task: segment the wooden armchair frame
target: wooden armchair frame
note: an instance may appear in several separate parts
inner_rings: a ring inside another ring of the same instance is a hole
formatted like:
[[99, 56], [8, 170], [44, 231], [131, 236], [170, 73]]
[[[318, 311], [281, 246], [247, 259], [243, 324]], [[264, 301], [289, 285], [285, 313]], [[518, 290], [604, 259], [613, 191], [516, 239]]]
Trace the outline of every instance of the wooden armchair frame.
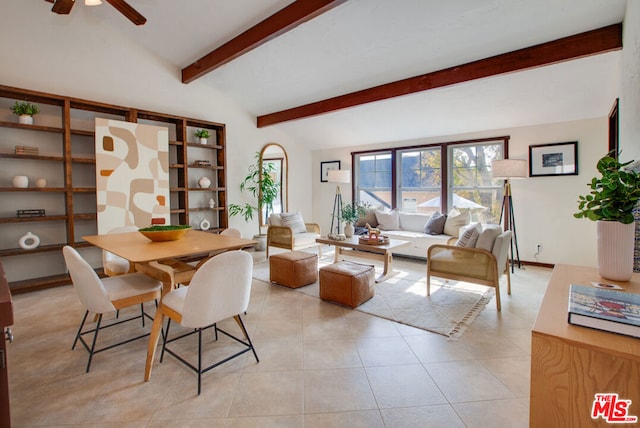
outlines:
[[[284, 226], [275, 226], [269, 225], [267, 231], [266, 256], [268, 259], [269, 255], [269, 246], [293, 251], [311, 247], [318, 246], [319, 256], [320, 258], [322, 256], [321, 251], [321, 245], [315, 242], [295, 245], [295, 235], [290, 227]], [[307, 233], [314, 233], [320, 235], [320, 226], [316, 223], [305, 223]]]
[[[431, 276], [474, 283], [493, 287], [495, 288], [497, 311], [501, 310], [500, 290], [499, 285], [501, 275], [506, 272], [507, 282], [507, 293], [511, 295], [511, 284], [507, 253], [511, 239], [511, 232], [507, 231], [502, 233], [498, 238], [502, 247], [498, 250], [500, 261], [493, 253], [483, 249], [475, 248], [469, 248], [440, 244], [432, 245], [427, 251], [427, 295], [430, 296], [430, 282]], [[448, 261], [445, 266], [437, 263], [438, 256], [447, 257]], [[475, 269], [468, 269], [472, 264]]]

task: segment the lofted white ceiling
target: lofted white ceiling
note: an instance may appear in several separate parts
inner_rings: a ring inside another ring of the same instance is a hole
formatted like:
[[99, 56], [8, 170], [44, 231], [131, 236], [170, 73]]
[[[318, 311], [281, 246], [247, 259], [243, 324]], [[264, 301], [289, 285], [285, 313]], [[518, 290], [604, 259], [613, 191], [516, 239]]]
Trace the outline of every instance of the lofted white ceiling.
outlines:
[[[418, 75], [594, 29], [623, 21], [626, 0], [349, 0], [343, 4], [296, 28], [200, 78], [201, 82], [226, 93], [253, 115], [262, 115], [397, 80]], [[606, 116], [618, 94], [620, 52], [614, 52], [536, 69], [484, 79], [275, 125], [312, 149], [349, 146]], [[94, 8], [84, 7], [79, 0], [72, 13], [79, 19], [90, 19], [113, 29], [181, 69], [290, 3], [282, 0], [127, 0], [148, 19], [143, 27], [134, 26], [107, 4]], [[42, 1], [42, 14], [51, 5]]]

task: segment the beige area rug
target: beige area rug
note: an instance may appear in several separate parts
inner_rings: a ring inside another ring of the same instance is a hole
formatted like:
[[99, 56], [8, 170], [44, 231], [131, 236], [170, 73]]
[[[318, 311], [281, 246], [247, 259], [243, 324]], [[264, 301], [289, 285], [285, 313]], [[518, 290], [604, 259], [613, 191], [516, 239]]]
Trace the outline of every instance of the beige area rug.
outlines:
[[[402, 258], [394, 258], [393, 267], [398, 273], [385, 281], [375, 284], [375, 296], [355, 309], [356, 310], [453, 338], [460, 336], [493, 297], [495, 292], [494, 288], [458, 281], [447, 281], [433, 277], [431, 283], [431, 296], [426, 297], [426, 262]], [[254, 278], [269, 283], [269, 265], [267, 261], [254, 265]], [[319, 282], [292, 290], [319, 298]], [[333, 262], [332, 252], [319, 260], [319, 268]], [[373, 262], [378, 276], [382, 271], [382, 264]], [[363, 263], [368, 261], [352, 260]]]

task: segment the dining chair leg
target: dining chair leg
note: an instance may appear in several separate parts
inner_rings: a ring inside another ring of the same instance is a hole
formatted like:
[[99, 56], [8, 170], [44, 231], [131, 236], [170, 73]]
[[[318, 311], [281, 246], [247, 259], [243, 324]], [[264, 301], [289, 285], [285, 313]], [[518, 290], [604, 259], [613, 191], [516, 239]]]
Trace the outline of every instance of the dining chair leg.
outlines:
[[202, 366], [202, 330], [200, 327], [198, 330], [198, 385], [197, 392], [199, 396], [201, 393], [201, 388]]
[[87, 318], [89, 311], [87, 310], [83, 318], [77, 333], [76, 335], [71, 349], [74, 350], [77, 343], [80, 337], [81, 333], [82, 330]]
[[167, 324], [166, 332], [163, 328], [163, 335], [162, 333], [163, 338], [163, 342], [161, 354], [159, 362], [162, 363], [165, 352], [167, 339], [168, 339], [169, 331], [171, 320], [171, 318], [169, 318]]
[[96, 344], [101, 322], [103, 316], [104, 315], [100, 314], [96, 325], [94, 334], [92, 342], [91, 348], [89, 351], [89, 358], [86, 370], [86, 373], [88, 373], [90, 369], [90, 367]]
[[141, 314], [142, 322], [142, 327], [145, 327], [145, 317], [143, 303], [140, 303]]
[[241, 328], [242, 331], [252, 351], [257, 362], [259, 363], [259, 359], [256, 352], [248, 333], [242, 320], [239, 314], [234, 317]]

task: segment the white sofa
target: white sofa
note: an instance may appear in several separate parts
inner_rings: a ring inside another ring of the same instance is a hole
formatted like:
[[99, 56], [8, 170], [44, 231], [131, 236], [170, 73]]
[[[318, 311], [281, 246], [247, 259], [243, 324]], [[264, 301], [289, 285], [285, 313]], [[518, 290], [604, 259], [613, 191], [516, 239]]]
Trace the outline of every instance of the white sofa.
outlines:
[[370, 209], [364, 219], [360, 220], [356, 225], [363, 226], [367, 223], [380, 229], [382, 235], [395, 239], [410, 241], [409, 245], [400, 247], [393, 251], [393, 255], [398, 255], [416, 258], [426, 259], [428, 247], [435, 244], [446, 244], [453, 238], [458, 238], [459, 229], [469, 223], [469, 217], [468, 213], [453, 212], [447, 217], [448, 227], [446, 222], [443, 234], [434, 235], [425, 233], [425, 225], [430, 218], [432, 214], [416, 213], [407, 213], [394, 210], [390, 211], [378, 211]]

